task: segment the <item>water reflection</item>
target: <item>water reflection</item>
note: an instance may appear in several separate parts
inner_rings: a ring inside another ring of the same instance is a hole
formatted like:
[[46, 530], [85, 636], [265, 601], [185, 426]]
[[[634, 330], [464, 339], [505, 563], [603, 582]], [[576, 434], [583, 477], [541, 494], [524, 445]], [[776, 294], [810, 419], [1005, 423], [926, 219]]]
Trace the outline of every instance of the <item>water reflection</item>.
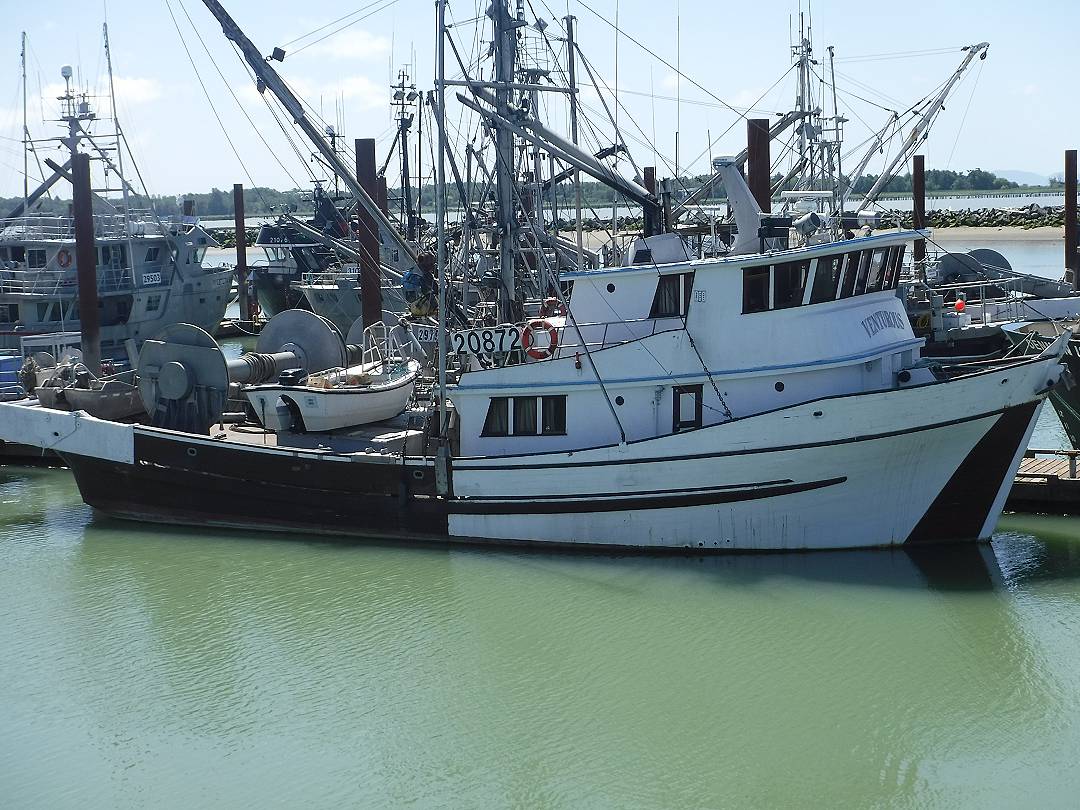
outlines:
[[1064, 804], [1080, 790], [1080, 775], [1062, 765], [1080, 758], [1080, 649], [1080, 543], [1071, 520], [1008, 517], [993, 544], [811, 554], [654, 557], [334, 543], [310, 538], [210, 532], [92, 518], [64, 473], [36, 473], [0, 482], [1, 519], [15, 519], [22, 496], [37, 498], [31, 532], [0, 525], [0, 677], [10, 698], [0, 742], [0, 793], [20, 804], [114, 807], [154, 796], [156, 807], [205, 805], [663, 807], [818, 804]]

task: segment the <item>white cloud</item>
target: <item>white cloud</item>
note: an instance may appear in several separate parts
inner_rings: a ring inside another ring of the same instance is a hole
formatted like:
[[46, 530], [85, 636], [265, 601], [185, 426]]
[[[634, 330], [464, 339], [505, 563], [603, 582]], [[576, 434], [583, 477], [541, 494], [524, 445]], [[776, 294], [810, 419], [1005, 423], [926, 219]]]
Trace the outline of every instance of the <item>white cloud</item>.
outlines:
[[328, 57], [336, 59], [369, 60], [383, 60], [390, 53], [391, 43], [386, 37], [375, 35], [363, 29], [351, 28], [340, 32], [305, 49], [302, 53], [306, 55]]
[[388, 105], [389, 101], [389, 90], [381, 83], [377, 83], [363, 75], [345, 76], [332, 81], [314, 81], [298, 77], [290, 77], [289, 83], [293, 90], [311, 105], [317, 107], [320, 97], [328, 103], [337, 98], [342, 98], [360, 109], [372, 109]]

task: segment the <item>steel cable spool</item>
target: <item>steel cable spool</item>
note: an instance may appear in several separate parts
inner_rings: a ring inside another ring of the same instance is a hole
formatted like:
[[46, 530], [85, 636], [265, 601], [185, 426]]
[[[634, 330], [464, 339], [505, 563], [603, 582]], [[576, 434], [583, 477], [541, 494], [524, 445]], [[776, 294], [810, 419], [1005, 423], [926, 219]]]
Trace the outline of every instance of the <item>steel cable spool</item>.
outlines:
[[345, 365], [350, 355], [338, 329], [329, 321], [309, 311], [293, 309], [279, 313], [267, 323], [259, 337], [255, 352], [228, 361], [213, 337], [203, 330], [190, 324], [173, 324], [144, 344], [139, 359], [138, 371], [140, 395], [154, 426], [194, 433], [207, 433], [212, 425], [221, 421], [232, 383], [254, 385], [273, 380], [286, 369], [300, 368], [305, 374]]

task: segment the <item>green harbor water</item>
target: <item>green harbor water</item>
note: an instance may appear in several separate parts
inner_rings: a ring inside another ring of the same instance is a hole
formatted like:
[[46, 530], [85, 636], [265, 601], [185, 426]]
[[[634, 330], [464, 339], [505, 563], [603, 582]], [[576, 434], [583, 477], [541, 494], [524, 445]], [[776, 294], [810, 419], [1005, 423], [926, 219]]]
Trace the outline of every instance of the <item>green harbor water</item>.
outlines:
[[992, 545], [949, 549], [695, 558], [649, 558], [352, 545], [142, 526], [93, 515], [65, 470], [7, 469], [0, 472], [0, 802], [3, 808], [520, 807], [524, 808], [903, 807], [1077, 807], [1080, 793], [1080, 522], [1067, 518], [1006, 517]]

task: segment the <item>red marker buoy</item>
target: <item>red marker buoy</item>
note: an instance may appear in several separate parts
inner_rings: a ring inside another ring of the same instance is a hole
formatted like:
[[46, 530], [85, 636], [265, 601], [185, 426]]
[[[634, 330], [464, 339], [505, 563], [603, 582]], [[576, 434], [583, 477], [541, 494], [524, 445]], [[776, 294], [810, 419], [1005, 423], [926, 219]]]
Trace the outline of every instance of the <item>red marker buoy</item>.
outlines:
[[954, 306], [956, 312], [961, 313], [965, 310], [966, 306], [966, 301], [963, 299], [957, 299]]

